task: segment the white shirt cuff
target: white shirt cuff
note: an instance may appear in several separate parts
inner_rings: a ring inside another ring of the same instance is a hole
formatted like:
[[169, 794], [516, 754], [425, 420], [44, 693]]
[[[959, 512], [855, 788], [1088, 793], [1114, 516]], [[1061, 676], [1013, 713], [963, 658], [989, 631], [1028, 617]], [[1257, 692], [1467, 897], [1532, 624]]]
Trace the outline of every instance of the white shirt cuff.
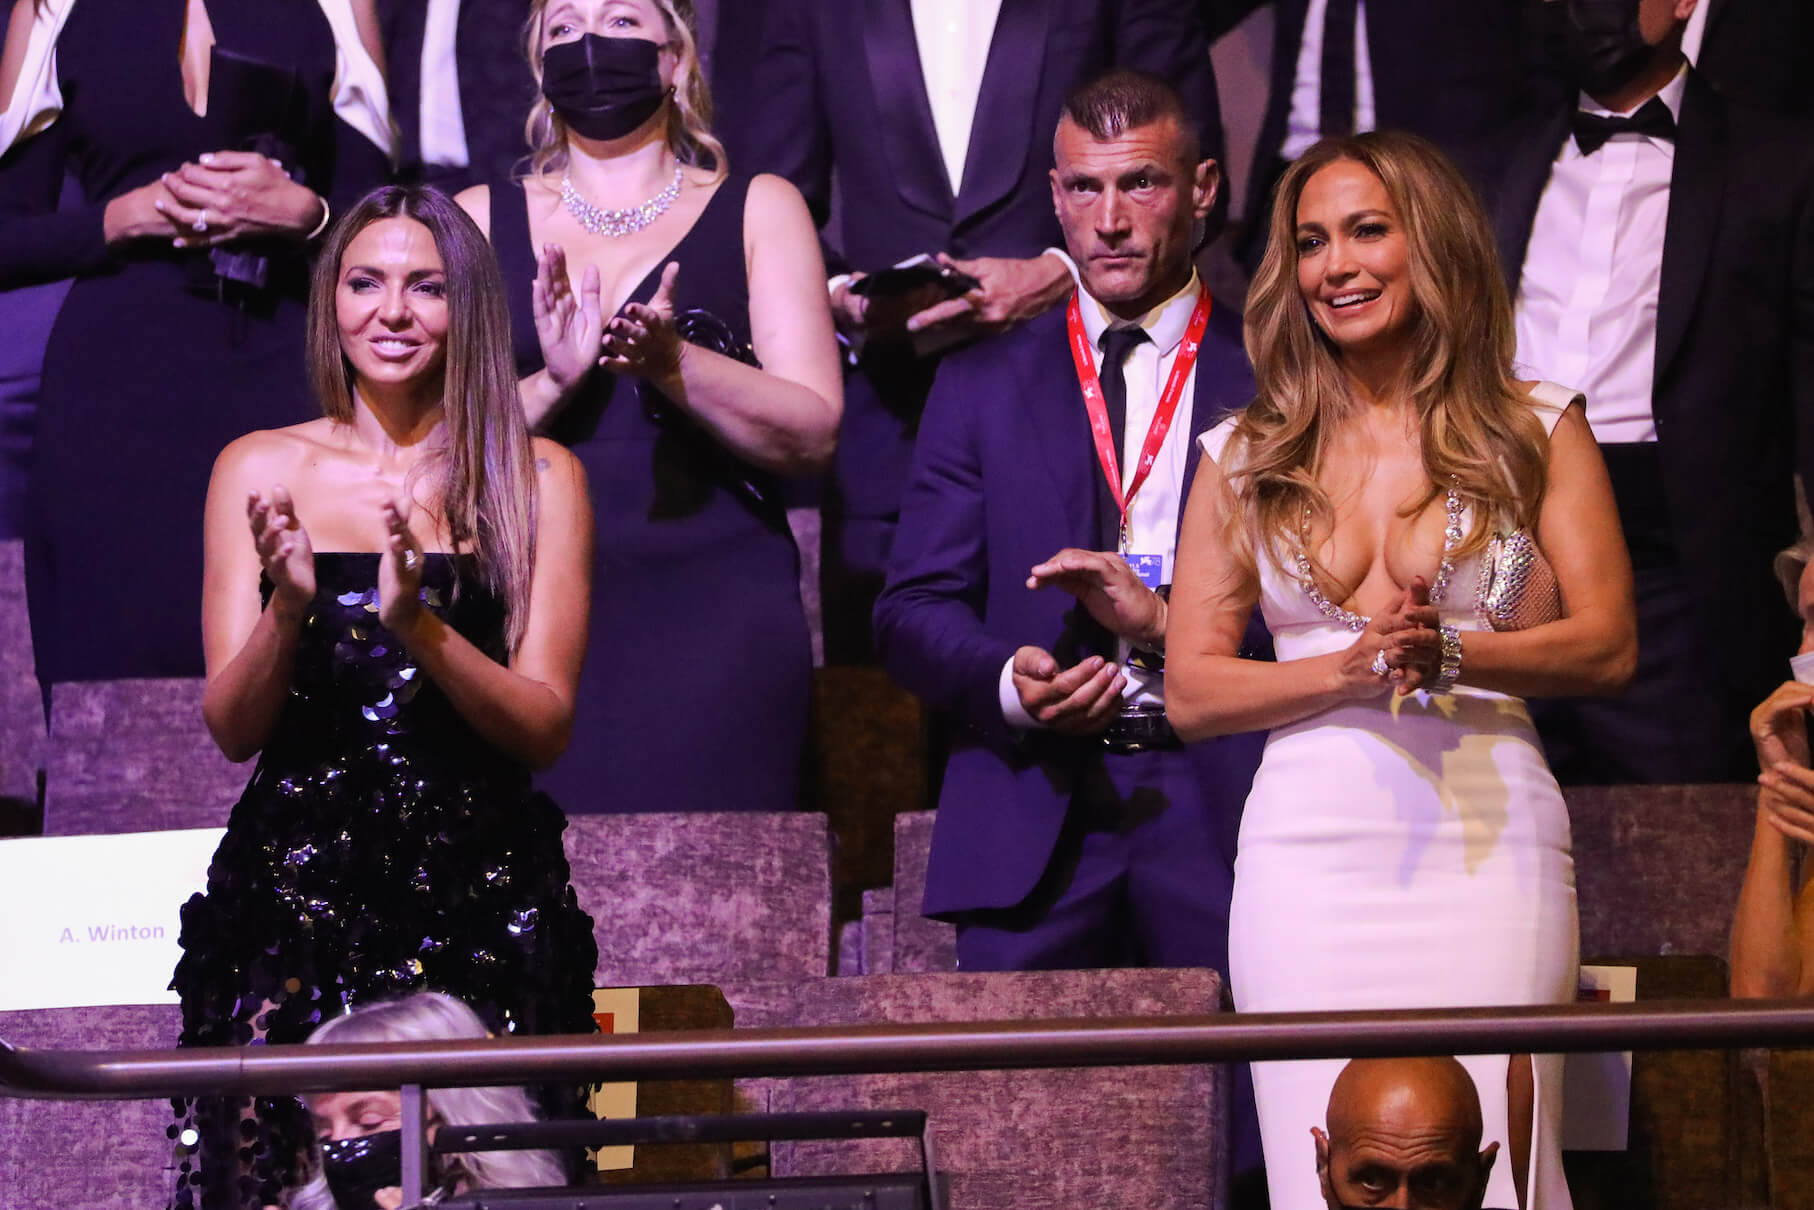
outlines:
[[1075, 283], [1078, 279], [1078, 271], [1074, 261], [1066, 250], [1056, 247], [1047, 247], [1042, 254], [1057, 257], [1065, 266]]
[[840, 288], [852, 280], [854, 274], [846, 273], [829, 278], [827, 285], [829, 296], [834, 296]]
[[1004, 719], [1010, 727], [1021, 730], [1040, 729], [1042, 725], [1025, 710], [1013, 683], [1013, 657], [1003, 667], [999, 682], [998, 696]]

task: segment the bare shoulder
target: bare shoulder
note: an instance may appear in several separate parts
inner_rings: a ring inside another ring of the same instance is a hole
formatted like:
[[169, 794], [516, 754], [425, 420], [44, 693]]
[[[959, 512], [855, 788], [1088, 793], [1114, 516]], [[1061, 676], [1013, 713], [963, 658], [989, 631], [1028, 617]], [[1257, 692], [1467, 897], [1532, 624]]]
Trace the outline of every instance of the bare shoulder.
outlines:
[[582, 495], [585, 491], [586, 477], [583, 465], [573, 453], [558, 442], [546, 437], [537, 436], [532, 438], [532, 453], [538, 486], [543, 490], [570, 490], [576, 487]]
[[282, 428], [249, 432], [230, 443], [218, 455], [215, 466], [216, 478], [225, 475], [256, 480], [291, 471], [307, 459], [312, 448], [319, 448], [325, 443], [329, 421], [317, 419]]
[[745, 228], [760, 230], [762, 225], [779, 221], [810, 220], [803, 196], [795, 185], [779, 175], [764, 173], [752, 177], [748, 189], [745, 210]]
[[472, 219], [489, 240], [490, 236], [491, 195], [489, 184], [475, 184], [455, 194], [454, 200]]

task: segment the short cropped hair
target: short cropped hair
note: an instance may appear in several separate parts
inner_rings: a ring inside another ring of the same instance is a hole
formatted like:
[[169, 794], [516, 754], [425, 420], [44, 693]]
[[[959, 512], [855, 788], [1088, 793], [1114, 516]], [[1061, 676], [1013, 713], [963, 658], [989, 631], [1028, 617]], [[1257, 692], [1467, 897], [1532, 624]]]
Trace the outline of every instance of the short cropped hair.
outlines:
[[1063, 112], [1068, 118], [1100, 142], [1117, 138], [1127, 130], [1174, 118], [1185, 137], [1185, 162], [1194, 166], [1200, 158], [1200, 139], [1181, 93], [1170, 81], [1153, 73], [1129, 68], [1113, 68], [1085, 79], [1066, 96]]

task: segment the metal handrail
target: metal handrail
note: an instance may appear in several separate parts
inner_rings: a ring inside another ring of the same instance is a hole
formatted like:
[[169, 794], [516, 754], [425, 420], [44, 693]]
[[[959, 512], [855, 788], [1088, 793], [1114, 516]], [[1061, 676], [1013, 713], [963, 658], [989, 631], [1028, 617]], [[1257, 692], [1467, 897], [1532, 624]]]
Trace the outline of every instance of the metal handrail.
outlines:
[[0, 1042], [0, 1097], [126, 1099], [218, 1094], [272, 1095], [406, 1086], [452, 1087], [602, 1080], [617, 1081], [1171, 1064], [1447, 1054], [1541, 1053], [1814, 1045], [1814, 1000], [1723, 1002], [1701, 1000], [1443, 1010], [1246, 1014], [852, 1026], [344, 1045], [228, 1047], [149, 1051], [70, 1051], [15, 1048]]

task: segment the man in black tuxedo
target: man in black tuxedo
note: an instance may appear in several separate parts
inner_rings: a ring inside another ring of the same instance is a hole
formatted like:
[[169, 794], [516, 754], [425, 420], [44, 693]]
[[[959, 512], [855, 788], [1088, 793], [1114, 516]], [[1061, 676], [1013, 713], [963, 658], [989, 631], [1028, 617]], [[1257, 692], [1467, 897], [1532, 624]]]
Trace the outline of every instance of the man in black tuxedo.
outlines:
[[1250, 271], [1264, 253], [1273, 187], [1287, 166], [1321, 137], [1398, 128], [1430, 138], [1477, 178], [1485, 167], [1479, 152], [1524, 101], [1533, 49], [1528, 0], [1202, 0], [1212, 42], [1270, 1], [1274, 16], [1269, 98], [1247, 184], [1248, 216], [1237, 254]]
[[386, 55], [391, 110], [400, 135], [400, 168], [406, 179], [422, 180], [449, 192], [511, 176], [528, 150], [523, 127], [538, 90], [524, 53], [523, 32], [529, 13], [529, 0], [379, 0], [379, 15]]
[[1780, 658], [1795, 639], [1777, 602], [1772, 555], [1796, 537], [1793, 473], [1814, 471], [1814, 130], [1801, 121], [1728, 101], [1683, 61], [1680, 38], [1697, 0], [1560, 0], [1551, 7], [1578, 89], [1557, 97], [1508, 142], [1494, 204], [1502, 255], [1517, 300], [1518, 360], [1524, 372], [1579, 388], [1608, 465], [1637, 575], [1640, 651], [1638, 678], [1620, 701], [1539, 702], [1533, 706], [1552, 766], [1564, 782], [1688, 782], [1750, 779], [1756, 772], [1744, 720], [1780, 679]]
[[[1064, 95], [1080, 79], [1113, 65], [1146, 68], [1181, 88], [1206, 157], [1221, 158], [1221, 127], [1207, 42], [1192, 0], [741, 0], [723, 9], [714, 56], [720, 131], [734, 168], [783, 174], [801, 189], [824, 231], [831, 217], [835, 181], [839, 210], [836, 236], [825, 234], [834, 314], [853, 351], [838, 458], [826, 490], [825, 639], [830, 662], [866, 662], [872, 658], [868, 608], [880, 585], [917, 425], [942, 348], [1031, 319], [1069, 295], [1073, 280], [1050, 203], [1051, 142]], [[931, 291], [867, 302], [849, 289], [861, 276], [921, 253], [946, 254], [982, 285], [955, 300]], [[741, 47], [725, 37], [731, 27], [749, 39]]]

